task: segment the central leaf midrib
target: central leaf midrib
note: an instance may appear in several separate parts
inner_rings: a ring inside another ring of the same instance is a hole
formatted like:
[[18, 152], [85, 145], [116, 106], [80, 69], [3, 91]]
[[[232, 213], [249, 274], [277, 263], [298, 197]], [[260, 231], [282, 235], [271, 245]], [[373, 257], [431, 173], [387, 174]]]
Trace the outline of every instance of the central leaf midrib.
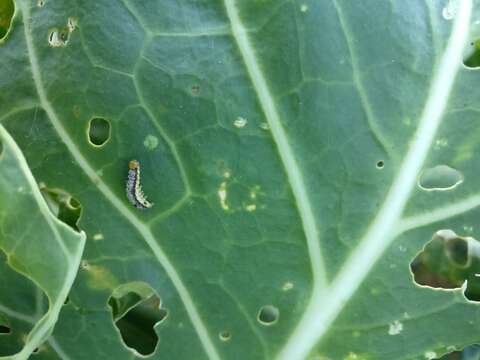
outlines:
[[219, 360], [220, 358], [204, 324], [197, 311], [192, 298], [169, 259], [155, 240], [155, 238], [148, 227], [140, 221], [134, 213], [123, 204], [96, 173], [82, 154], [61, 123], [46, 95], [41, 77], [40, 68], [36, 55], [30, 29], [30, 10], [27, 3], [20, 2], [20, 6], [23, 17], [23, 24], [25, 31], [25, 37], [27, 48], [27, 54], [30, 62], [32, 75], [39, 99], [40, 103], [44, 109], [57, 133], [79, 166], [105, 197], [119, 212], [125, 219], [133, 225], [144, 239], [154, 254], [158, 261], [170, 278], [178, 293], [183, 303], [193, 325], [206, 352], [210, 359]]

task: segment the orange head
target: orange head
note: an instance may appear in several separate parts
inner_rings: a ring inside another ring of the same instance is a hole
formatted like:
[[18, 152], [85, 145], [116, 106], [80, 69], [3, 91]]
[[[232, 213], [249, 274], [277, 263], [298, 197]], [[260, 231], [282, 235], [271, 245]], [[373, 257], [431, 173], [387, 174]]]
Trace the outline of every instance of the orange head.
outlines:
[[136, 160], [133, 160], [129, 161], [129, 169], [135, 170], [133, 169], [138, 169], [140, 166], [139, 162]]

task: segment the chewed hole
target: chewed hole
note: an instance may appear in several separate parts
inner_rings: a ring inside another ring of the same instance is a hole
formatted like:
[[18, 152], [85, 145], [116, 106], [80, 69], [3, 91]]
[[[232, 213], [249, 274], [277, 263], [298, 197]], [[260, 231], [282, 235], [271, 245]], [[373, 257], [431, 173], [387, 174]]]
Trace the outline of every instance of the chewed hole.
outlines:
[[71, 209], [77, 209], [81, 207], [81, 205], [79, 201], [72, 197], [70, 197], [68, 201], [68, 204]]
[[480, 242], [471, 237], [464, 237], [457, 235], [454, 231], [445, 229], [436, 232], [432, 238], [411, 262], [410, 267], [412, 273], [414, 282], [419, 285], [438, 289], [451, 290], [465, 287], [464, 295], [468, 300], [480, 301], [480, 280], [477, 275], [480, 263]]
[[219, 337], [221, 341], [227, 341], [231, 339], [231, 333], [228, 331], [223, 331], [219, 333]]
[[259, 311], [257, 316], [257, 320], [263, 325], [271, 325], [275, 324], [278, 320], [280, 314], [279, 309], [272, 305], [264, 305]]
[[196, 84], [195, 84], [191, 86], [191, 92], [194, 94], [198, 94], [200, 90], [200, 86]]
[[65, 223], [71, 227], [78, 232], [78, 222], [80, 218], [82, 210], [82, 207], [79, 201], [74, 198], [68, 193], [60, 189], [51, 189], [45, 186], [41, 188], [41, 192], [49, 207], [52, 212], [57, 218]]
[[70, 32], [68, 28], [64, 28], [60, 30], [54, 29], [50, 31], [48, 39], [50, 46], [55, 47], [67, 46], [70, 36]]
[[469, 68], [476, 68], [480, 67], [480, 40], [477, 40], [470, 43], [470, 47], [467, 51], [467, 56], [464, 60], [464, 65]]
[[7, 35], [10, 29], [11, 25], [11, 21], [14, 14], [15, 9], [15, 5], [13, 0], [0, 0], [0, 41], [4, 39]]
[[425, 169], [420, 175], [418, 183], [420, 187], [424, 190], [431, 191], [439, 191], [450, 190], [454, 188], [463, 182], [464, 178], [461, 172], [446, 165], [439, 165], [434, 167]]
[[168, 315], [168, 311], [161, 307], [161, 301], [159, 297], [149, 285], [141, 282], [133, 282], [122, 285], [114, 290], [108, 302], [112, 312], [112, 318], [116, 327], [119, 331], [124, 344], [139, 354], [147, 356], [153, 353], [158, 343], [158, 337], [155, 331], [155, 327], [164, 322]]
[[[52, 29], [49, 34], [48, 39], [50, 46], [55, 47], [61, 47], [67, 46], [71, 35], [76, 28], [77, 24], [76, 18], [70, 17], [67, 19], [66, 26], [59, 29], [57, 28]], [[41, 8], [44, 4], [43, 0], [39, 0], [36, 4]]]
[[377, 162], [376, 165], [377, 168], [380, 169], [384, 168], [384, 161], [381, 160]]
[[88, 130], [88, 138], [91, 144], [98, 147], [102, 146], [106, 144], [110, 138], [111, 134], [111, 126], [109, 121], [103, 118], [93, 118], [89, 121]]
[[0, 335], [3, 334], [10, 334], [11, 332], [11, 331], [10, 327], [9, 327], [5, 325], [0, 325]]

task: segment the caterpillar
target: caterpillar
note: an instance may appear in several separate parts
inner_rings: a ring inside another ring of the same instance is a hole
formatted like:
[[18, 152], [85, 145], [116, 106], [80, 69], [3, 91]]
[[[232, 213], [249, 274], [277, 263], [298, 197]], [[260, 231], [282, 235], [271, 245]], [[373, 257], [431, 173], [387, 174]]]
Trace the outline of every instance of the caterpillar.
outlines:
[[128, 165], [129, 167], [128, 176], [126, 184], [126, 195], [130, 203], [137, 208], [142, 210], [148, 208], [152, 207], [154, 204], [148, 201], [145, 196], [142, 190], [140, 182], [140, 163], [136, 160], [131, 160]]

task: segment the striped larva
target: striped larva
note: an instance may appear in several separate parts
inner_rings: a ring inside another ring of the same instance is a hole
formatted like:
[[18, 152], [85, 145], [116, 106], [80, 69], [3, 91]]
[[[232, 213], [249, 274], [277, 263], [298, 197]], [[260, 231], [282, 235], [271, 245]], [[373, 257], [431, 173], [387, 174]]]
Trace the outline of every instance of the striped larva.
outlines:
[[128, 176], [126, 184], [126, 194], [128, 199], [132, 205], [139, 209], [144, 209], [152, 207], [154, 204], [148, 201], [143, 193], [140, 182], [140, 163], [136, 160], [131, 160], [129, 163], [129, 167]]

